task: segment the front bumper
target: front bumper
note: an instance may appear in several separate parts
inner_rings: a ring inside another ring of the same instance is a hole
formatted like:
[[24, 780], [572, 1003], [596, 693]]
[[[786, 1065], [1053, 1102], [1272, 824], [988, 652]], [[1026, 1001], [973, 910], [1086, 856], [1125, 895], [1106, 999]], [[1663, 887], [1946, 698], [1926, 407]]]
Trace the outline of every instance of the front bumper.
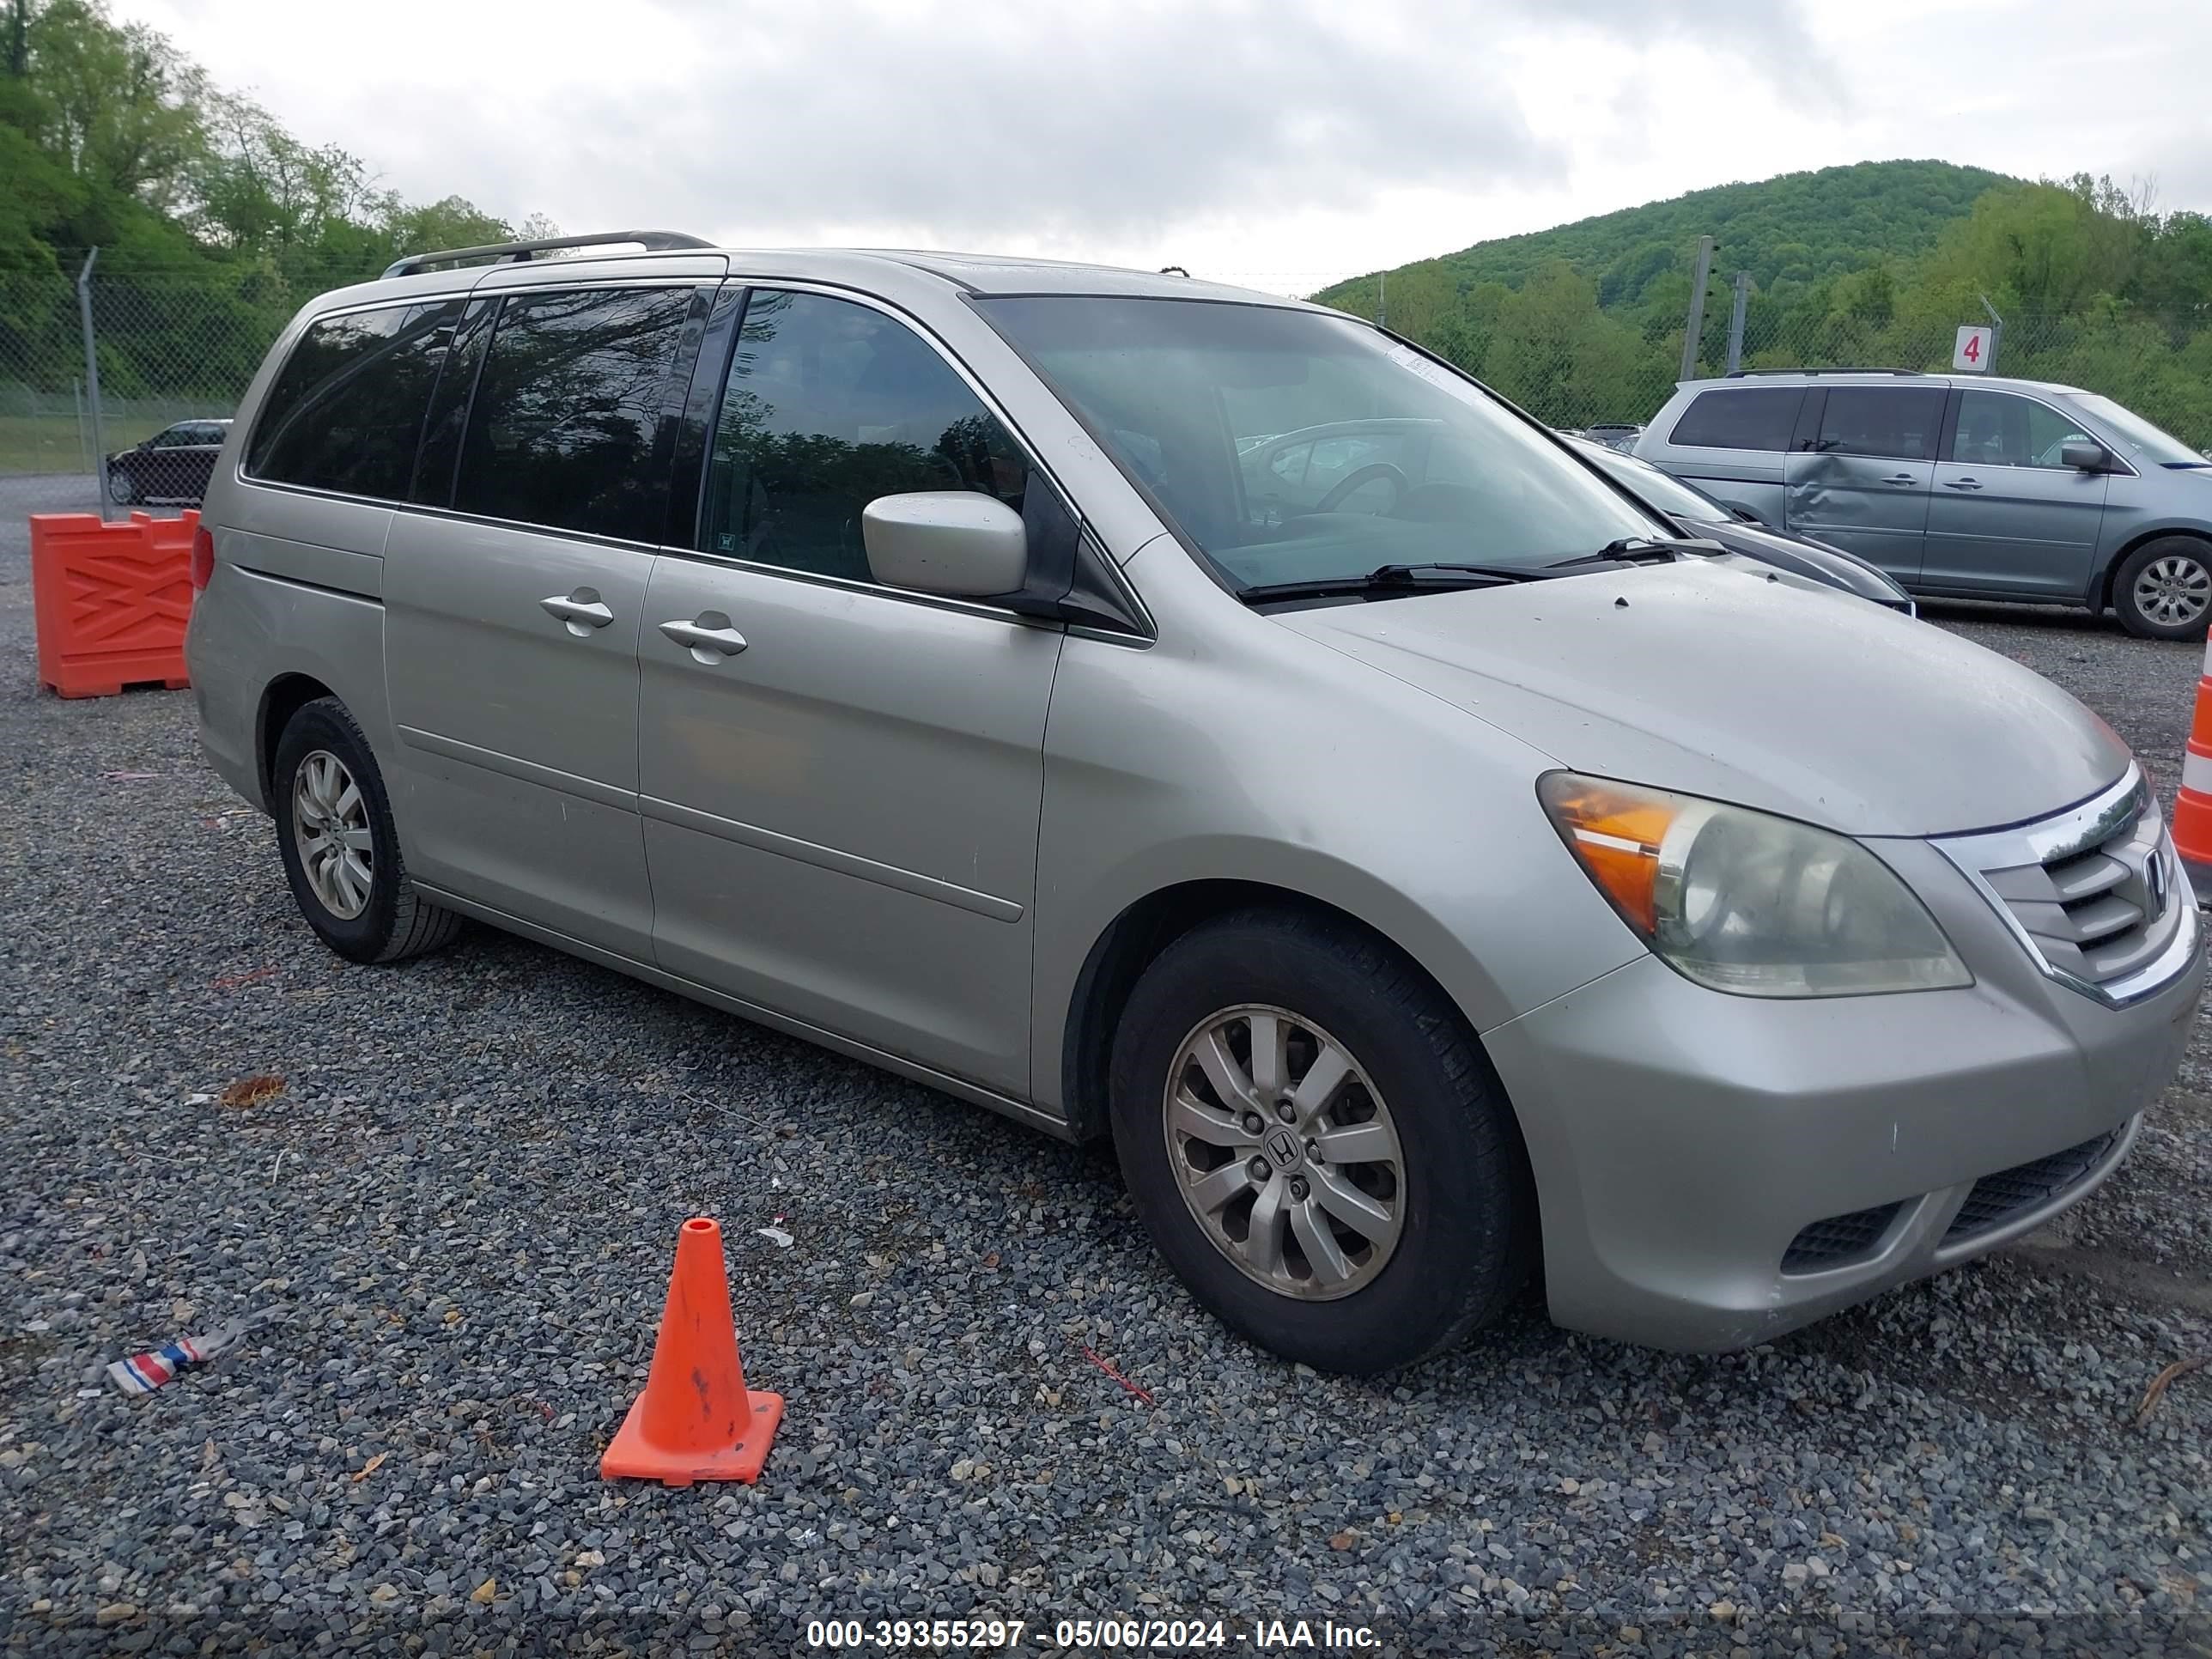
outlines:
[[[2177, 1070], [2203, 985], [2204, 939], [2192, 908], [2180, 971], [2125, 1007], [2107, 1007], [2041, 973], [1980, 897], [1926, 845], [1882, 843], [1883, 854], [1929, 902], [1978, 978], [1966, 989], [1883, 996], [1771, 1001], [1725, 995], [1693, 985], [1653, 957], [1640, 959], [1484, 1035], [1521, 1121], [1540, 1194], [1547, 1294], [1553, 1320], [1569, 1328], [1665, 1348], [1716, 1352], [1749, 1346], [2008, 1242], [2081, 1200], [2123, 1160], [2147, 1108]], [[1784, 1263], [1802, 1233], [1818, 1222], [1857, 1218], [1858, 1247]], [[2039, 1189], [2031, 1179], [1976, 1182], [2049, 1159], [2022, 1176], [2056, 1175]]]

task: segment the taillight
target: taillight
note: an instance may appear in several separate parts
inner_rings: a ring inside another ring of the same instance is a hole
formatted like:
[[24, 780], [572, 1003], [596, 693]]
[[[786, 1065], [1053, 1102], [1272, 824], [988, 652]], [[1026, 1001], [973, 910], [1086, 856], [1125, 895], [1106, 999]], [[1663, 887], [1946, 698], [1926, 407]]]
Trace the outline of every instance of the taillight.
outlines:
[[214, 543], [210, 530], [203, 523], [195, 531], [191, 543], [190, 562], [190, 581], [194, 592], [205, 590], [211, 580], [215, 560]]

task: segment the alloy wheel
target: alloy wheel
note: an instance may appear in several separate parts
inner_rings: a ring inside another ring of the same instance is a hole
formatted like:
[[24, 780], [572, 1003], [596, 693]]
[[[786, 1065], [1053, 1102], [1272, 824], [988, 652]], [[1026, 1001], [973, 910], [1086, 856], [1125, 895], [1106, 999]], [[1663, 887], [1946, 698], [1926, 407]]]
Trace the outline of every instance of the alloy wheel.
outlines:
[[1163, 1124], [1173, 1170], [1189, 1212], [1212, 1243], [1252, 1279], [1279, 1294], [1306, 1300], [1333, 1300], [1364, 1288], [1387, 1266], [1401, 1235], [1405, 1206], [1405, 1159], [1389, 1106], [1349, 1050], [1313, 1022], [1282, 1007], [1246, 1004], [1212, 1014], [1186, 1036], [1170, 1070], [1163, 1100]]
[[2142, 616], [2158, 625], [2179, 627], [2195, 623], [2212, 608], [2212, 574], [2202, 562], [2185, 555], [2170, 555], [2154, 560], [2138, 574], [2132, 592], [2136, 608]]
[[304, 757], [295, 772], [292, 795], [293, 830], [301, 866], [317, 899], [333, 915], [343, 921], [358, 917], [367, 908], [373, 886], [374, 847], [363, 793], [343, 760], [327, 750], [315, 750]]

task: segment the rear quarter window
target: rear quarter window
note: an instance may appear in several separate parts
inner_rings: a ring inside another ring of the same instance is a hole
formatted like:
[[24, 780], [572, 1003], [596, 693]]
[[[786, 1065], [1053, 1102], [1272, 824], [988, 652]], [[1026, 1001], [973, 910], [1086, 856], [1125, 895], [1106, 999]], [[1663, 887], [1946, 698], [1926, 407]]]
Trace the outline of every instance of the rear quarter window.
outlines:
[[[303, 333], [274, 381], [256, 421], [246, 458], [247, 474], [260, 479], [386, 500], [404, 500], [409, 486], [423, 416], [460, 305], [457, 301], [349, 313], [315, 322]], [[217, 428], [204, 441], [221, 441]]]
[[1745, 386], [1711, 389], [1699, 393], [1674, 426], [1668, 441], [1675, 447], [1782, 452], [1788, 449], [1805, 390], [1802, 387]]

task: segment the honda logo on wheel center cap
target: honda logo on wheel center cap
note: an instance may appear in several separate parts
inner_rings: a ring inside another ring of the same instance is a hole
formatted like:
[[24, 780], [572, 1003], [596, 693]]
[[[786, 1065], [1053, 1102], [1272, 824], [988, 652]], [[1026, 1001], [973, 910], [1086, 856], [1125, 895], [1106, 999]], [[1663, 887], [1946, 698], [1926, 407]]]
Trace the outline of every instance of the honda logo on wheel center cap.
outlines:
[[1285, 1127], [1278, 1127], [1267, 1138], [1263, 1144], [1266, 1152], [1279, 1171], [1286, 1173], [1297, 1168], [1303, 1161], [1303, 1148], [1297, 1136]]

